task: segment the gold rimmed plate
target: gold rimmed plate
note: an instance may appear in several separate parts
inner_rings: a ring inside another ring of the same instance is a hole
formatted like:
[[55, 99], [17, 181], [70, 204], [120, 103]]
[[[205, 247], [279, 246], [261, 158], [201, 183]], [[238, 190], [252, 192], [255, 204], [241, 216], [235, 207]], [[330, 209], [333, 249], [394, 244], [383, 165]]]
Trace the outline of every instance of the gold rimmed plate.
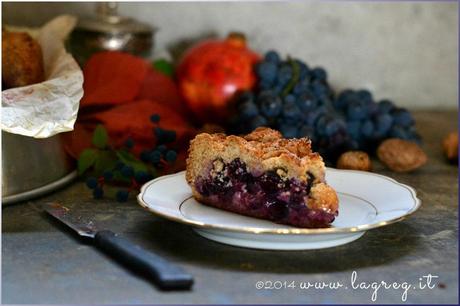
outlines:
[[328, 183], [337, 191], [339, 198], [339, 215], [330, 227], [317, 229], [302, 229], [244, 216], [199, 204], [192, 196], [191, 191], [185, 180], [185, 172], [160, 177], [145, 184], [137, 198], [140, 205], [153, 213], [171, 220], [192, 226], [195, 231], [202, 236], [215, 241], [236, 246], [261, 249], [290, 250], [316, 249], [336, 246], [351, 242], [361, 237], [367, 230], [383, 226], [400, 221], [417, 210], [421, 203], [417, 197], [414, 189], [385, 176], [367, 172], [327, 168], [326, 177]]

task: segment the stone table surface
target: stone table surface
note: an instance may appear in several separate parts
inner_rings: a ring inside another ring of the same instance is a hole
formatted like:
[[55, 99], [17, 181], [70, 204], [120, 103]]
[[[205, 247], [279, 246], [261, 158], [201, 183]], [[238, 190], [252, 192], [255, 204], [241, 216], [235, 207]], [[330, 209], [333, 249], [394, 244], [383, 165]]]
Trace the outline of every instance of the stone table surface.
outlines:
[[[440, 145], [443, 135], [457, 127], [457, 109], [450, 112], [416, 112], [417, 126], [424, 139], [424, 147], [429, 157], [428, 164], [414, 173], [398, 174], [386, 170], [376, 161], [374, 170], [415, 188], [423, 204], [415, 214], [400, 222], [369, 231], [361, 238], [349, 244], [328, 249], [304, 251], [266, 251], [233, 247], [210, 241], [197, 235], [189, 227], [156, 217], [138, 206], [134, 198], [123, 204], [108, 200], [93, 200], [88, 190], [80, 180], [46, 197], [3, 207], [2, 212], [2, 302], [9, 304], [18, 303], [75, 304], [194, 303], [209, 304], [234, 303], [371, 303], [372, 289], [299, 289], [300, 282], [339, 282], [349, 285], [352, 273], [356, 270], [358, 282], [396, 282], [417, 285], [420, 277], [430, 274], [438, 277], [433, 279], [434, 289], [409, 289], [406, 302], [415, 303], [458, 303], [458, 167], [444, 161]], [[42, 204], [54, 200], [61, 201], [85, 215], [91, 215], [99, 226], [120, 233], [147, 249], [155, 252], [182, 266], [196, 278], [192, 291], [174, 292], [161, 292], [151, 283], [131, 273], [62, 226], [46, 217], [40, 209]], [[377, 303], [401, 303], [403, 289], [381, 289], [377, 293]], [[296, 288], [268, 289], [256, 290], [256, 281], [279, 281], [296, 284]]]

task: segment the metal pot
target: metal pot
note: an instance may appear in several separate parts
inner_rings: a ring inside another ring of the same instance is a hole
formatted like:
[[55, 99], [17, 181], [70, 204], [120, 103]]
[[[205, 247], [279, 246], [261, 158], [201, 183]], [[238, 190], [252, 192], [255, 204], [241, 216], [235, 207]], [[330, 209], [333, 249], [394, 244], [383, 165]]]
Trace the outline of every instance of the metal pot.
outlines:
[[77, 27], [72, 33], [70, 39], [70, 50], [81, 66], [92, 54], [102, 51], [122, 51], [143, 57], [149, 57], [153, 44], [153, 38], [154, 30], [150, 25], [139, 22], [131, 18], [125, 17], [118, 15], [118, 4], [113, 2], [96, 3], [96, 17], [83, 19], [79, 20]]
[[60, 135], [57, 135], [43, 139], [38, 139], [9, 133], [2, 131], [2, 205], [24, 200], [52, 191], [70, 181], [76, 176], [75, 165], [69, 156], [65, 153]]

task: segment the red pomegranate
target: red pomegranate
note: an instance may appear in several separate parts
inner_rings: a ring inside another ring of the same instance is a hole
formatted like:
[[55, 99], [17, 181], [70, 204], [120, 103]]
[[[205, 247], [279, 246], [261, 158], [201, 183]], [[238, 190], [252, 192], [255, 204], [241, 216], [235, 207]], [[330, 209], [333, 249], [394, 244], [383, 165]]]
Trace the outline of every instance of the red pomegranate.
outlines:
[[199, 43], [188, 50], [179, 63], [177, 70], [177, 74], [180, 91], [189, 107], [200, 122], [215, 122], [222, 123], [228, 113], [228, 103], [234, 93], [239, 90], [245, 90], [250, 89], [254, 86], [256, 79], [253, 69], [254, 64], [260, 60], [260, 56], [246, 47], [246, 41], [244, 35], [240, 34], [232, 33], [224, 40], [207, 40]]

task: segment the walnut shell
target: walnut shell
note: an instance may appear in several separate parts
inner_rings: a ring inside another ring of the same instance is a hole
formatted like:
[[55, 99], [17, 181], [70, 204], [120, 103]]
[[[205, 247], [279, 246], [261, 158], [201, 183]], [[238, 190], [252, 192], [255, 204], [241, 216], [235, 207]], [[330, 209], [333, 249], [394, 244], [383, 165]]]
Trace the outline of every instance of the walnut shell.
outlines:
[[349, 151], [342, 154], [339, 158], [337, 164], [337, 168], [342, 169], [348, 169], [366, 171], [370, 171], [372, 167], [371, 162], [369, 156], [366, 152], [360, 151]]
[[386, 140], [380, 144], [377, 150], [377, 155], [380, 160], [390, 169], [396, 172], [407, 172], [412, 171], [424, 165], [427, 161], [427, 157], [425, 153], [416, 143], [400, 139], [395, 138], [391, 138]]
[[452, 161], [458, 161], [458, 132], [451, 132], [444, 138], [443, 143], [443, 150], [447, 158]]

